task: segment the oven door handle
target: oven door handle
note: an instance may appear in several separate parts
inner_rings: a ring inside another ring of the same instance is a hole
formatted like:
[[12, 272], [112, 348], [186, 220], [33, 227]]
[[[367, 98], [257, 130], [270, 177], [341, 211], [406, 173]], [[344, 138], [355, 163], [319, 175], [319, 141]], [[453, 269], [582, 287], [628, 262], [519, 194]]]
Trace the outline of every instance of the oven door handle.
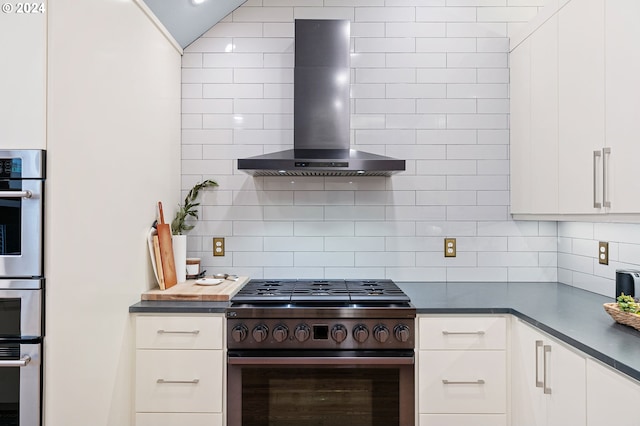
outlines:
[[288, 357], [284, 357], [228, 357], [228, 364], [235, 365], [410, 365], [414, 364], [414, 357]]
[[20, 360], [1, 360], [0, 363], [0, 368], [5, 367], [24, 367], [28, 365], [32, 358], [28, 355], [24, 355]]
[[24, 191], [8, 191], [0, 192], [0, 198], [32, 198], [33, 194], [31, 190], [26, 190]]

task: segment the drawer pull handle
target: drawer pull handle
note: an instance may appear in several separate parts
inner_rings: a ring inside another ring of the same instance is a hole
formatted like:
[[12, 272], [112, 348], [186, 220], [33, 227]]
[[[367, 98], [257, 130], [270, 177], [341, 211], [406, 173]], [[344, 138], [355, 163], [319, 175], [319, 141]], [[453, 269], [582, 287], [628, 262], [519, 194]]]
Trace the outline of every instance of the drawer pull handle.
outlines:
[[473, 381], [451, 381], [446, 379], [442, 379], [442, 383], [446, 385], [468, 385], [466, 384], [473, 385], [480, 385], [485, 384], [485, 380], [484, 379], [480, 379]]
[[535, 340], [535, 383], [536, 387], [543, 387], [543, 381], [539, 380], [539, 354], [540, 350], [543, 346], [543, 341], [539, 340]]
[[544, 345], [543, 348], [543, 362], [544, 366], [543, 377], [543, 393], [546, 394], [552, 394], [551, 389], [547, 384], [547, 370], [548, 360], [547, 362], [548, 356], [547, 356], [551, 351], [551, 346], [549, 345]]
[[481, 330], [477, 331], [451, 331], [443, 330], [442, 333], [444, 335], [484, 335], [486, 331]]
[[191, 334], [196, 335], [200, 333], [200, 330], [186, 331], [175, 331], [159, 329], [157, 332], [159, 334]]
[[157, 379], [157, 383], [160, 384], [197, 384], [199, 383], [199, 379], [187, 380], [173, 380]]

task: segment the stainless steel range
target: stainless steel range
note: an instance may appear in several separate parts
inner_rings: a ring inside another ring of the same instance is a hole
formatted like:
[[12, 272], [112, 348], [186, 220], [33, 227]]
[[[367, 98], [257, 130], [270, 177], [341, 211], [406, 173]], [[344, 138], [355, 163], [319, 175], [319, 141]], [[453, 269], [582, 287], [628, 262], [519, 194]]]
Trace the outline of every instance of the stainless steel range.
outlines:
[[407, 426], [414, 425], [414, 381], [415, 309], [406, 294], [391, 280], [250, 280], [233, 298], [227, 312], [228, 376], [228, 426], [282, 426], [306, 424], [321, 425], [349, 424], [353, 426]]

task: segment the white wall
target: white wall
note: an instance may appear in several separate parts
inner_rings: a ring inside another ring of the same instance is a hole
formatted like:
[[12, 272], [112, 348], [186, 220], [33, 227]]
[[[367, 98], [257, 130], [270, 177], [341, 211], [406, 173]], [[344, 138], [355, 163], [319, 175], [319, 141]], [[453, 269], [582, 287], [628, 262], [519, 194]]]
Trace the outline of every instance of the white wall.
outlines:
[[[202, 257], [207, 272], [226, 271], [258, 277], [386, 277], [401, 281], [477, 280], [550, 281], [557, 280], [557, 230], [555, 222], [512, 222], [509, 215], [508, 36], [536, 14], [543, 0], [397, 0], [383, 2], [379, 0], [264, 0], [247, 2], [186, 49], [182, 64], [182, 190], [203, 178], [214, 178], [221, 186], [203, 196], [202, 220], [189, 236], [189, 255]], [[353, 51], [352, 108], [352, 145], [362, 150], [407, 159], [407, 172], [390, 177], [338, 178], [334, 177], [252, 178], [236, 170], [236, 159], [293, 147], [293, 46], [294, 18], [344, 18], [352, 20]], [[226, 256], [213, 258], [211, 236], [227, 237]], [[443, 258], [443, 237], [457, 237], [458, 257]]]
[[140, 299], [140, 293], [151, 287], [152, 279], [146, 247], [146, 232], [154, 220], [156, 202], [161, 199], [167, 206], [166, 215], [170, 217], [179, 198], [180, 82], [180, 54], [132, 1], [90, 0], [50, 0], [49, 5], [49, 72], [47, 144], [48, 168], [46, 199], [46, 311], [44, 417], [46, 426], [125, 426], [131, 424], [133, 408], [133, 333], [128, 307]]
[[5, 2], [0, 17], [0, 51], [2, 55], [2, 64], [0, 68], [0, 148], [5, 149], [44, 149], [46, 142], [45, 128], [46, 100], [46, 43], [47, 17], [46, 13], [23, 13], [25, 5], [30, 9], [32, 3]]

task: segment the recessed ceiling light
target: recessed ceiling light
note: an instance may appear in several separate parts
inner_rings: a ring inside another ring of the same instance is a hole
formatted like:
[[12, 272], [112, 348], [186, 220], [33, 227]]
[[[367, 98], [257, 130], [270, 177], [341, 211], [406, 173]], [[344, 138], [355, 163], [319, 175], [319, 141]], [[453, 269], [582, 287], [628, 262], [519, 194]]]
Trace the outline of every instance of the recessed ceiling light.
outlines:
[[201, 4], [205, 2], [207, 0], [191, 0], [191, 3], [196, 6]]

